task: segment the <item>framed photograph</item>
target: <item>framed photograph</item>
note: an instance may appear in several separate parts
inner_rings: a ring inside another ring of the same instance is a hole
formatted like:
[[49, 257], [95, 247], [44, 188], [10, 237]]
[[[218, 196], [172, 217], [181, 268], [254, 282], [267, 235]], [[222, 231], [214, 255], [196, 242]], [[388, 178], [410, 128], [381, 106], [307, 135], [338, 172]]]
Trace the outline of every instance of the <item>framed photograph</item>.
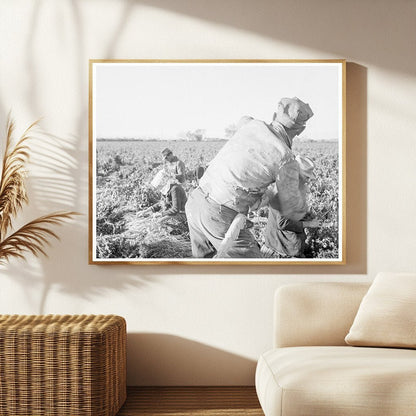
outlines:
[[345, 60], [200, 60], [196, 61], [170, 60], [90, 60], [89, 116], [89, 260], [90, 264], [251, 264], [256, 265], [345, 264], [345, 146]]

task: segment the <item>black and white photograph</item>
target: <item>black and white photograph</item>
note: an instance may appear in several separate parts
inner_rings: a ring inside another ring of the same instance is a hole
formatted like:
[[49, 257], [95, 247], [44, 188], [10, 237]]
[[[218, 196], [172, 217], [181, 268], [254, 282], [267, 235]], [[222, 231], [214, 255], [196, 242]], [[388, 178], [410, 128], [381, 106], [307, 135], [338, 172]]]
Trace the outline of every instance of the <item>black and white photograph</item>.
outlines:
[[345, 264], [345, 60], [196, 61], [90, 60], [90, 263], [183, 264]]

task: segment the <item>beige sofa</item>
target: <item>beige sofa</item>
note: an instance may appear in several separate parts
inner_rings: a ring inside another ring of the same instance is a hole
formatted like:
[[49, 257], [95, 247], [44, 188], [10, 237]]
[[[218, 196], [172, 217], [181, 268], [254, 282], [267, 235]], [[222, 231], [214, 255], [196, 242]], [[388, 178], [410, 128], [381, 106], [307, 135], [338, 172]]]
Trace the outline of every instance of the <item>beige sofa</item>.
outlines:
[[256, 388], [259, 400], [266, 416], [362, 416], [409, 416], [416, 415], [416, 349], [361, 347], [348, 346], [344, 340], [352, 324], [362, 299], [369, 288], [369, 284], [347, 283], [309, 283], [284, 286], [278, 289], [275, 295], [274, 349], [263, 354], [259, 360], [256, 373]]

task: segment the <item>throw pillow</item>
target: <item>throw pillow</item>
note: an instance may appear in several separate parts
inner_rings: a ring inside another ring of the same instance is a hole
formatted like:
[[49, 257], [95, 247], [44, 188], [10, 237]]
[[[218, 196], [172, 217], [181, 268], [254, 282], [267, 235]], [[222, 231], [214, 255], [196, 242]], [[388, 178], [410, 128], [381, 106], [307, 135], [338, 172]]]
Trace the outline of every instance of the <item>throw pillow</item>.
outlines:
[[366, 346], [381, 347], [416, 348], [416, 274], [392, 273], [380, 273], [376, 277], [362, 301], [350, 330], [345, 339], [346, 343], [353, 346]]

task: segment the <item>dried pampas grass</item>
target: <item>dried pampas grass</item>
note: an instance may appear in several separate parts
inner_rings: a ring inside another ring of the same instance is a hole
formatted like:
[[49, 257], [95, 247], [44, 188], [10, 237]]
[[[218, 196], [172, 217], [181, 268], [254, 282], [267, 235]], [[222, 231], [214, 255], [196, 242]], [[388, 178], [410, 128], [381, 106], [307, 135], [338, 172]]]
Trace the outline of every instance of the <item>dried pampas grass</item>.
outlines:
[[7, 126], [6, 143], [2, 164], [2, 168], [0, 180], [0, 264], [6, 263], [11, 257], [24, 258], [24, 253], [29, 252], [35, 255], [42, 254], [46, 256], [45, 246], [49, 244], [49, 237], [60, 239], [55, 232], [50, 229], [51, 226], [57, 225], [77, 214], [76, 212], [67, 211], [57, 212], [43, 216], [31, 221], [15, 231], [11, 233], [13, 219], [28, 201], [26, 186], [26, 179], [27, 175], [26, 166], [29, 159], [29, 149], [26, 142], [31, 138], [31, 133], [37, 122], [29, 126], [18, 140], [14, 143], [13, 137], [15, 126], [9, 115]]

